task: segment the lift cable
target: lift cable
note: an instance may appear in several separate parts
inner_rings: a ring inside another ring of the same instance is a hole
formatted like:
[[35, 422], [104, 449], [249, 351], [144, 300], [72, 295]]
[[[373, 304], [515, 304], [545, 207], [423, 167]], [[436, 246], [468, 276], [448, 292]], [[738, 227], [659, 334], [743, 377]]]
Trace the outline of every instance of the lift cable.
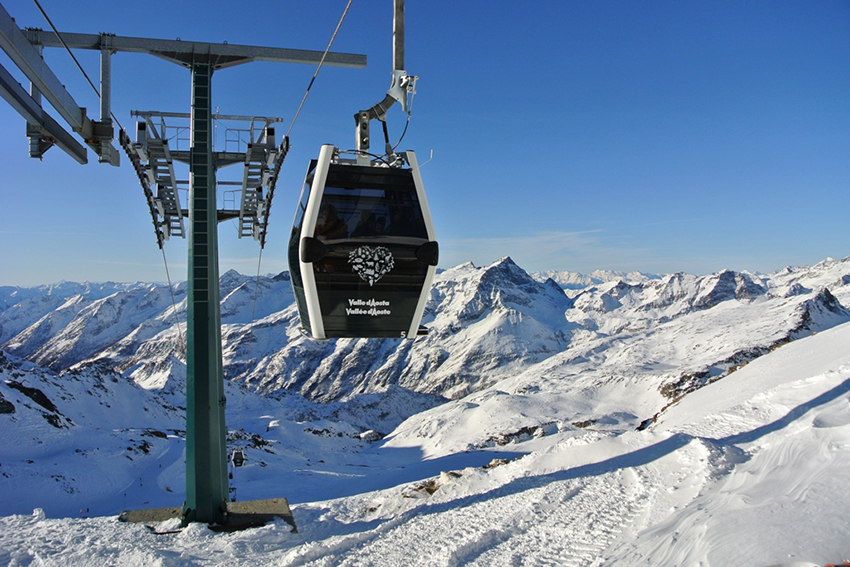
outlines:
[[175, 322], [177, 329], [179, 338], [179, 342], [178, 346], [185, 355], [186, 348], [181, 329], [174, 293], [167, 262], [164, 247], [161, 248], [169, 289], [171, 296]]
[[[345, 18], [353, 0], [349, 0], [333, 33], [328, 45], [321, 58], [289, 127], [285, 136], [288, 137], [294, 125], [307, 98], [327, 55], [328, 54]], [[249, 333], [253, 336], [253, 328], [256, 316], [256, 309], [259, 291], [259, 283], [263, 250], [261, 246], [259, 253], [257, 271], [255, 279], [255, 290], [253, 302], [251, 322], [249, 326]], [[240, 404], [239, 428], [242, 428], [244, 401], [244, 391], [243, 389]], [[250, 361], [253, 348], [253, 340], [249, 340], [249, 346], [247, 359]], [[237, 450], [241, 450], [241, 439], [237, 440]]]
[[[249, 329], [253, 334], [253, 327], [255, 320], [255, 316], [258, 297], [259, 289], [259, 283], [263, 249], [260, 247], [258, 259], [257, 271], [255, 279], [255, 291], [253, 300], [252, 315], [251, 321]], [[249, 359], [251, 352], [251, 345], [249, 345]]]
[[[257, 273], [255, 279], [255, 290], [254, 294], [251, 321], [248, 328], [250, 337], [249, 338], [248, 353], [246, 359], [250, 364], [253, 347], [253, 328], [256, 317], [256, 309], [259, 292], [259, 283], [263, 249], [260, 248], [258, 259]], [[242, 449], [242, 439], [237, 431], [236, 440], [236, 447], [231, 455], [230, 464], [230, 471], [229, 478], [233, 480], [233, 466], [239, 467], [244, 459], [244, 453]], [[243, 424], [245, 393], [245, 384], [240, 389], [241, 392], [238, 429], [244, 431]], [[239, 452], [240, 464], [236, 464], [235, 452]]]
[[407, 113], [405, 125], [400, 137], [398, 141], [392, 148], [393, 152], [400, 145], [406, 135], [412, 114], [413, 98], [416, 92], [411, 92], [409, 100], [407, 106]]
[[[261, 269], [262, 255], [263, 249], [260, 248], [257, 267], [257, 272], [255, 278], [255, 289], [253, 301], [251, 322], [249, 328], [249, 333], [253, 336], [253, 328], [256, 318], [256, 310], [259, 292], [260, 271]], [[254, 340], [249, 342], [248, 359], [250, 361], [252, 353]], [[243, 390], [242, 401], [240, 408], [240, 428], [242, 421], [242, 412], [244, 404], [244, 392]]]
[[409, 125], [410, 119], [410, 115], [408, 115], [405, 125], [405, 126], [399, 139], [397, 143], [392, 147], [393, 151], [400, 145], [404, 138], [406, 134]]
[[[101, 97], [100, 92], [88, 75], [63, 38], [39, 2], [39, 0], [33, 0], [36, 5], [46, 20], [57, 37], [71, 57], [83, 75], [99, 98]], [[123, 127], [113, 112], [109, 112], [112, 118], [122, 131]]]
[[344, 10], [337, 26], [324, 53], [308, 86], [290, 125], [286, 135], [288, 137], [308, 95], [330, 49], [351, 5], [353, 0], [349, 0], [347, 5]]

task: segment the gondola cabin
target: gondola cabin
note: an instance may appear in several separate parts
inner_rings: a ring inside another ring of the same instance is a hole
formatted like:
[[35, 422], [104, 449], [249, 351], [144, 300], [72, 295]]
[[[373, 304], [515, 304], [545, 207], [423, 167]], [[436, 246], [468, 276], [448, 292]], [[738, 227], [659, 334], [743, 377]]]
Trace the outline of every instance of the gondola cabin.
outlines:
[[351, 337], [374, 338], [413, 338], [426, 331], [420, 330], [420, 323], [438, 262], [438, 246], [415, 155], [409, 151], [402, 155], [409, 167], [390, 167], [383, 164], [362, 165], [340, 162], [334, 146], [324, 145], [318, 159], [310, 162], [295, 218], [288, 250], [291, 279], [303, 330], [314, 339]]

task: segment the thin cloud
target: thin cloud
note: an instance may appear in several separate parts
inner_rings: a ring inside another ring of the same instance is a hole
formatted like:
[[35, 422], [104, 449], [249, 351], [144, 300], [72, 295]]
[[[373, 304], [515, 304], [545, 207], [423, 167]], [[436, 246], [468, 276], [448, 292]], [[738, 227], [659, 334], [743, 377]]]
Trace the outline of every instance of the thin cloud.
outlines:
[[471, 261], [477, 265], [485, 265], [508, 255], [519, 265], [529, 271], [555, 270], [590, 271], [601, 268], [630, 270], [643, 269], [640, 265], [656, 261], [646, 249], [611, 246], [605, 239], [601, 230], [577, 232], [553, 231], [518, 237], [449, 239], [441, 241], [441, 265], [448, 267]]

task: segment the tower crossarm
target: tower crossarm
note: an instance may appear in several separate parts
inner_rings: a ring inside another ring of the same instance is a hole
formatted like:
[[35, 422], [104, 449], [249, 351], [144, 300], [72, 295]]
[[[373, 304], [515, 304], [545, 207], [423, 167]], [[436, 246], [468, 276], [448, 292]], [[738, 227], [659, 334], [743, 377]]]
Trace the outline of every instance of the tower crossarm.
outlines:
[[288, 137], [284, 137], [276, 152], [269, 156], [270, 160], [269, 166], [267, 170], [268, 176], [266, 198], [261, 209], [258, 213], [259, 222], [256, 239], [258, 240], [261, 248], [264, 248], [266, 237], [272, 200], [277, 181], [282, 165], [289, 150], [289, 141]]
[[[322, 61], [323, 51], [318, 51], [271, 47], [251, 46], [224, 43], [208, 43], [191, 41], [156, 39], [116, 36], [110, 36], [108, 48], [115, 52], [126, 52], [147, 53], [190, 68], [193, 61], [197, 61], [200, 54], [208, 58], [213, 69], [219, 69], [255, 61], [263, 61], [308, 64], [315, 65]], [[103, 48], [103, 41], [102, 35], [61, 32], [61, 38], [69, 48], [99, 50]], [[334, 52], [327, 52], [322, 65], [358, 68], [366, 68], [366, 56], [362, 55]], [[26, 30], [30, 44], [48, 47], [64, 47], [56, 33], [39, 30]]]
[[132, 142], [127, 134], [122, 130], [118, 140], [130, 160], [142, 187], [152, 217], [158, 244], [161, 248], [163, 242], [173, 236], [185, 238], [186, 234], [184, 219], [185, 215], [181, 206], [170, 148], [167, 139], [158, 132], [153, 121], [149, 120], [137, 122], [136, 142]]

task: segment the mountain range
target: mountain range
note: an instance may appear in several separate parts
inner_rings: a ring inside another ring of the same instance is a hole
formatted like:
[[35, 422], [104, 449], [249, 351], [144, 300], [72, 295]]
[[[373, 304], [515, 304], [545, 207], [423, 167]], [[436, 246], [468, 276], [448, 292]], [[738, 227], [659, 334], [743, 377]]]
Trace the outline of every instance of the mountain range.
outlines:
[[[618, 279], [588, 286], [567, 296], [555, 279], [537, 280], [506, 257], [485, 268], [463, 265], [438, 273], [423, 320], [431, 332], [417, 341], [344, 339], [314, 343], [301, 334], [288, 274], [253, 278], [230, 271], [220, 277], [224, 370], [226, 378], [259, 393], [294, 392], [318, 402], [342, 401], [360, 394], [384, 392], [391, 386], [455, 400], [545, 361], [572, 369], [605, 367], [629, 374], [631, 349], [653, 345], [642, 360], [642, 374], [652, 368], [669, 392], [689, 389], [713, 379], [780, 344], [846, 320], [850, 272], [850, 259], [825, 261], [810, 267], [787, 268], [766, 276], [726, 271], [703, 277], [681, 273], [639, 280]], [[117, 371], [146, 387], [163, 387], [183, 374], [186, 303], [186, 283], [172, 287], [159, 284], [63, 284], [33, 288], [0, 288], [0, 350], [55, 371], [94, 361], [108, 361]], [[715, 326], [724, 329], [724, 340], [712, 340]]]
[[[461, 265], [438, 274], [423, 318], [430, 334], [415, 340], [309, 340], [300, 332], [288, 274], [253, 278], [230, 272], [221, 276], [228, 449], [245, 449], [247, 466], [232, 471], [231, 496], [239, 500], [287, 496], [303, 536], [293, 539], [285, 525], [249, 537], [230, 563], [247, 565], [274, 559], [284, 565], [343, 563], [367, 551], [402, 563], [420, 524], [449, 555], [441, 565], [522, 559], [600, 565], [600, 556], [629, 562], [640, 556], [655, 564], [685, 564], [717, 553], [691, 525], [706, 526], [716, 540], [761, 541], [763, 529], [733, 530], [739, 492], [753, 514], [768, 504], [771, 512], [755, 523], [782, 537], [770, 549], [821, 549], [837, 554], [845, 532], [830, 532], [837, 519], [820, 505], [828, 499], [838, 503], [846, 452], [848, 367], [846, 344], [850, 318], [850, 258], [785, 269], [769, 275], [724, 271], [705, 276], [680, 273], [637, 280], [614, 279], [567, 291], [552, 278], [538, 280], [506, 257], [488, 266]], [[100, 562], [116, 560], [114, 540], [145, 552], [124, 564], [143, 565], [175, 553], [173, 545], [139, 539], [105, 519], [125, 509], [179, 505], [185, 495], [185, 285], [64, 283], [51, 286], [0, 289], [0, 524], [0, 559], [17, 565], [55, 554], [50, 542], [72, 537], [55, 550]], [[184, 553], [204, 564], [218, 564], [218, 542], [187, 530]], [[807, 529], [787, 527], [786, 507], [822, 517]], [[792, 533], [817, 537], [817, 547], [797, 542]]]

